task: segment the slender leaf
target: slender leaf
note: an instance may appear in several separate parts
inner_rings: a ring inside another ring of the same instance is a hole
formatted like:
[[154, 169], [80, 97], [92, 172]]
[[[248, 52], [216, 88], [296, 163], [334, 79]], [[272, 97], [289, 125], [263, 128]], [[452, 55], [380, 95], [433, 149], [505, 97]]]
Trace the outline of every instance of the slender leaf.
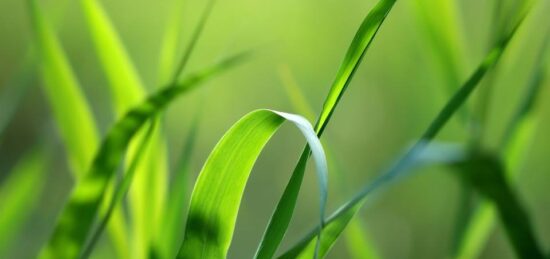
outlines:
[[268, 110], [257, 110], [246, 115], [233, 126], [222, 138], [211, 153], [200, 173], [193, 192], [183, 243], [177, 258], [225, 258], [231, 241], [239, 207], [244, 191], [245, 186], [253, 166], [262, 149], [284, 121], [290, 121], [299, 129], [306, 139], [312, 151], [317, 171], [320, 191], [320, 217], [322, 226], [327, 196], [327, 165], [325, 155], [321, 143], [309, 122], [301, 116]]
[[[323, 106], [322, 110], [315, 127], [316, 134], [320, 137], [329, 121], [329, 120], [345, 90], [349, 84], [366, 51], [372, 42], [379, 29], [395, 2], [395, 0], [381, 0], [369, 13], [363, 21], [350, 45]], [[310, 151], [306, 146], [281, 197], [266, 229], [254, 258], [272, 258], [281, 242], [290, 222], [296, 203]]]
[[35, 35], [38, 45], [41, 64], [41, 69], [44, 80], [44, 90], [57, 123], [58, 128], [65, 143], [73, 170], [80, 177], [84, 173], [90, 162], [97, 147], [98, 137], [95, 124], [92, 115], [75, 76], [74, 75], [60, 44], [47, 20], [42, 15], [35, 1], [31, 0], [31, 13]]
[[[537, 106], [538, 93], [541, 91], [547, 67], [543, 65], [546, 55], [548, 43], [550, 39], [548, 31], [543, 42], [542, 48], [535, 64], [536, 70], [526, 88], [524, 95], [515, 112], [506, 130], [500, 149], [504, 151], [502, 155], [507, 169], [509, 180], [514, 181], [520, 171], [519, 167], [528, 147], [532, 141], [533, 136], [535, 132], [539, 112]], [[494, 227], [497, 215], [495, 206], [487, 201], [482, 201], [480, 205], [476, 208], [464, 230], [464, 234], [461, 237], [455, 257], [463, 259], [474, 258], [478, 256], [488, 239], [491, 232]]]
[[537, 242], [536, 237], [527, 213], [524, 207], [520, 202], [506, 178], [506, 173], [503, 165], [498, 158], [490, 155], [478, 153], [473, 153], [471, 157], [464, 162], [457, 164], [461, 168], [459, 176], [471, 185], [484, 196], [494, 202], [502, 223], [512, 244], [518, 257], [528, 259], [541, 259], [545, 258], [541, 249]]
[[163, 255], [160, 258], [172, 258], [177, 255], [177, 250], [183, 240], [184, 220], [184, 209], [188, 207], [188, 193], [189, 175], [191, 168], [191, 160], [199, 127], [199, 123], [202, 112], [197, 112], [191, 123], [190, 129], [184, 143], [176, 170], [171, 185], [167, 209], [160, 234], [155, 245], [154, 253]]
[[[428, 145], [445, 125], [448, 121], [465, 102], [487, 72], [491, 68], [497, 63], [505, 49], [520, 25], [522, 20], [520, 20], [514, 29], [496, 45], [484, 59], [476, 70], [447, 103], [428, 127], [417, 142], [385, 172], [370, 184], [366, 186], [354, 197], [340, 208], [328, 219], [326, 224], [322, 231], [330, 233], [322, 236], [327, 240], [322, 240], [321, 255], [324, 255], [323, 251], [328, 251], [351, 219], [363, 204], [366, 198], [371, 192], [403, 175], [404, 171], [414, 165]], [[313, 231], [281, 257], [286, 258], [294, 257], [301, 254], [307, 256], [309, 253], [307, 249], [313, 241], [311, 233], [317, 233]]]
[[127, 171], [122, 180], [118, 184], [115, 189], [115, 192], [110, 201], [109, 206], [106, 213], [101, 218], [97, 228], [92, 232], [90, 240], [86, 246], [82, 254], [81, 258], [88, 258], [92, 251], [100, 236], [104, 230], [106, 225], [110, 218], [115, 208], [118, 204], [122, 202], [127, 193], [134, 176], [137, 168], [140, 162], [142, 162], [143, 157], [148, 144], [150, 144], [150, 140], [155, 128], [156, 123], [150, 123], [145, 136], [142, 141], [138, 147], [136, 155], [134, 159], [130, 164]]
[[174, 86], [170, 86], [161, 90], [133, 109], [114, 125], [105, 138], [98, 152], [95, 157], [90, 170], [73, 189], [68, 203], [63, 210], [53, 233], [48, 243], [41, 252], [41, 258], [74, 258], [80, 254], [99, 208], [100, 203], [104, 196], [104, 192], [110, 179], [116, 170], [132, 138], [143, 126], [147, 121], [155, 116], [178, 96], [192, 89], [210, 77], [234, 65], [243, 59], [244, 55], [237, 55], [214, 66], [197, 73], [178, 83]]
[[36, 147], [27, 154], [18, 162], [0, 187], [0, 225], [0, 257], [4, 258], [8, 258], [8, 247], [15, 241], [14, 236], [16, 232], [20, 229], [31, 214], [40, 197], [45, 181], [45, 170], [47, 165], [48, 153], [41, 147]]
[[159, 55], [158, 76], [158, 83], [161, 85], [168, 83], [171, 79], [178, 55], [178, 51], [181, 44], [182, 17], [183, 3], [186, 1], [180, 0], [171, 0], [169, 4], [169, 12], [165, 27], [164, 25], [165, 30], [163, 36]]
[[[141, 79], [138, 75], [134, 66], [109, 18], [98, 0], [81, 0], [80, 2], [83, 10], [100, 60], [109, 81], [113, 104], [118, 115], [121, 116], [144, 99], [146, 93]], [[130, 195], [133, 236], [133, 258], [144, 258], [151, 242], [155, 231], [160, 225], [165, 197], [164, 189], [166, 185], [168, 174], [165, 142], [161, 135], [161, 131], [156, 131], [153, 137], [153, 143], [145, 153], [142, 164], [137, 168], [138, 172]], [[128, 152], [129, 161], [132, 161], [137, 151], [137, 147], [146, 133], [142, 131], [131, 145]]]
[[[378, 258], [376, 250], [367, 240], [367, 234], [363, 229], [359, 220], [355, 217], [352, 221], [346, 231], [346, 239], [348, 248], [353, 258]], [[290, 70], [287, 66], [282, 66], [280, 69], [281, 78], [287, 94], [294, 108], [298, 113], [308, 115], [305, 117], [314, 118], [314, 112], [293, 76]], [[343, 171], [339, 165], [337, 159], [333, 157], [334, 152], [331, 152], [330, 146], [325, 140], [324, 145], [328, 160], [332, 166], [331, 172], [336, 172], [336, 185], [338, 186], [339, 194], [342, 195], [346, 193], [347, 187], [345, 181]]]

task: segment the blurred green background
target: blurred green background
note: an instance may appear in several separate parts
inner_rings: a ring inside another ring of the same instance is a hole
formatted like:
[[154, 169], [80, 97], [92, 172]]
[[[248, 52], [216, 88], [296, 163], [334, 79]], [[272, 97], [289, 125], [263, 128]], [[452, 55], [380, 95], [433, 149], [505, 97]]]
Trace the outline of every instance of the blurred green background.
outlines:
[[[335, 209], [370, 181], [406, 147], [419, 136], [449, 97], [451, 90], [466, 79], [488, 51], [491, 34], [497, 31], [493, 19], [495, 0], [474, 1], [404, 0], [399, 0], [380, 30], [334, 116], [323, 139], [333, 155], [329, 197], [329, 212]], [[200, 110], [202, 114], [196, 149], [193, 155], [193, 178], [195, 178], [210, 151], [226, 130], [243, 115], [255, 109], [266, 108], [297, 113], [286, 92], [281, 74], [289, 71], [316, 112], [320, 109], [340, 63], [357, 28], [375, 2], [371, 0], [291, 0], [267, 1], [245, 0], [219, 0], [189, 63], [189, 72], [201, 68], [231, 54], [250, 49], [257, 53], [245, 64], [208, 82], [207, 86], [181, 98], [168, 109], [164, 117], [171, 167], [175, 167], [193, 116]], [[370, 239], [383, 258], [449, 258], [458, 209], [459, 181], [452, 171], [443, 166], [433, 166], [421, 170], [373, 195], [359, 216]], [[4, 180], [18, 159], [42, 138], [52, 145], [53, 162], [47, 168], [48, 177], [43, 190], [36, 190], [40, 198], [38, 207], [17, 236], [9, 258], [26, 258], [34, 256], [47, 238], [73, 184], [63, 146], [40, 88], [41, 80], [37, 73], [32, 73], [32, 84], [0, 139], [0, 181]], [[248, 184], [240, 211], [233, 243], [229, 253], [229, 258], [251, 258], [305, 142], [295, 129], [287, 125], [267, 146], [257, 163]], [[530, 14], [496, 68], [487, 128], [482, 144], [489, 150], [496, 149], [511, 115], [533, 72], [533, 64], [541, 48], [543, 36], [550, 22], [550, 1], [540, 0]], [[114, 122], [107, 81], [98, 60], [80, 8], [75, 1], [48, 0], [41, 2], [48, 16], [59, 18], [57, 32], [82, 86], [103, 135]], [[170, 1], [139, 1], [120, 0], [102, 2], [150, 92], [156, 88], [160, 44], [171, 5]], [[536, 134], [523, 163], [517, 191], [530, 213], [535, 228], [545, 250], [550, 249], [550, 200], [547, 189], [550, 178], [548, 157], [550, 150], [550, 81], [546, 80], [540, 99], [540, 115]], [[0, 5], [0, 84], [2, 94], [19, 71], [32, 39], [27, 1], [1, 0]], [[317, 190], [313, 167], [307, 173], [294, 218], [280, 251], [284, 250], [317, 223]], [[514, 258], [513, 252], [500, 225], [483, 251], [481, 258]], [[183, 11], [183, 41], [187, 42], [206, 1], [186, 0]], [[444, 130], [437, 140], [465, 143], [468, 139], [468, 129], [455, 119]], [[328, 258], [347, 258], [349, 255], [342, 237]], [[112, 249], [105, 241], [95, 256], [108, 255]], [[455, 81], [450, 80], [444, 67], [450, 63], [454, 68]], [[346, 186], [343, 193], [337, 186], [337, 175], [343, 175]], [[447, 11], [441, 6], [453, 6]]]

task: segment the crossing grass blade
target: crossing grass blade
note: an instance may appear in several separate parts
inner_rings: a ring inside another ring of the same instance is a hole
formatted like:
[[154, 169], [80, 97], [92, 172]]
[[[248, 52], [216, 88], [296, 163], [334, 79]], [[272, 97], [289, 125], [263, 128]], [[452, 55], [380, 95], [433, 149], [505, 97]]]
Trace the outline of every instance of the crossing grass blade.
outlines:
[[[395, 0], [381, 0], [368, 14], [360, 26], [353, 39], [341, 64], [314, 128], [316, 133], [320, 137], [328, 123], [340, 99], [348, 86], [366, 51], [370, 45], [383, 22], [395, 3]], [[281, 242], [285, 234], [291, 220], [303, 178], [310, 152], [307, 146], [302, 153], [286, 187], [269, 222], [256, 253], [255, 258], [273, 258], [277, 249]]]
[[126, 114], [122, 119], [117, 122], [107, 134], [94, 159], [91, 167], [87, 174], [79, 181], [73, 190], [67, 203], [60, 216], [51, 238], [41, 252], [41, 258], [73, 258], [79, 255], [92, 226], [95, 217], [98, 213], [100, 203], [104, 196], [104, 191], [122, 159], [131, 139], [143, 126], [147, 121], [155, 116], [178, 96], [194, 88], [200, 83], [240, 62], [245, 56], [241, 54], [225, 60], [209, 68], [194, 74], [172, 86], [162, 89]]
[[[538, 97], [546, 77], [548, 66], [544, 66], [548, 51], [547, 47], [550, 40], [550, 34], [548, 31], [542, 44], [542, 48], [535, 64], [535, 72], [527, 86], [523, 98], [517, 108], [506, 130], [500, 149], [504, 151], [503, 156], [503, 161], [506, 165], [509, 180], [514, 181], [520, 170], [519, 166], [535, 133], [538, 115]], [[495, 206], [487, 201], [483, 201], [477, 207], [471, 217], [464, 231], [464, 234], [460, 240], [455, 258], [463, 259], [474, 258], [478, 256], [487, 241], [496, 221], [497, 215]]]
[[[87, 22], [90, 31], [95, 44], [96, 50], [110, 85], [112, 102], [118, 116], [122, 116], [129, 110], [143, 100], [146, 94], [143, 84], [126, 50], [108, 16], [98, 0], [80, 0]], [[130, 207], [132, 219], [133, 239], [133, 257], [138, 258], [146, 258], [147, 251], [151, 244], [155, 231], [160, 225], [159, 221], [164, 210], [165, 194], [163, 187], [166, 186], [168, 173], [165, 142], [159, 129], [153, 136], [153, 143], [145, 152], [143, 162], [137, 169], [136, 178], [130, 193]], [[146, 133], [141, 131], [135, 141], [131, 143], [128, 153], [129, 161], [133, 160], [139, 144]]]
[[115, 208], [125, 197], [136, 172], [136, 169], [143, 160], [144, 153], [147, 147], [150, 143], [151, 136], [155, 129], [156, 121], [149, 124], [148, 128], [142, 141], [138, 147], [135, 158], [130, 164], [127, 171], [124, 175], [123, 179], [118, 184], [114, 190], [114, 194], [110, 199], [107, 211], [101, 218], [98, 225], [91, 234], [90, 241], [88, 241], [82, 253], [81, 258], [87, 258], [91, 255], [92, 251], [105, 228]]
[[[360, 220], [356, 218], [351, 221], [351, 222], [346, 231], [346, 243], [352, 258], [356, 258], [373, 259], [378, 258], [376, 250], [367, 239], [367, 233], [363, 230]], [[305, 97], [300, 87], [293, 76], [288, 66], [280, 66], [280, 75], [283, 85], [292, 105], [297, 112], [308, 116], [305, 117], [314, 118], [314, 113], [310, 104]], [[344, 194], [347, 186], [344, 177], [342, 168], [338, 164], [337, 159], [333, 156], [334, 152], [331, 152], [330, 146], [325, 140], [325, 149], [328, 161], [332, 164], [331, 172], [335, 173], [336, 185], [338, 186], [339, 194]]]
[[[476, 70], [446, 104], [427, 128], [418, 141], [385, 172], [371, 183], [365, 187], [354, 197], [340, 208], [327, 220], [327, 224], [320, 230], [324, 233], [323, 237], [320, 256], [324, 256], [365, 201], [368, 194], [403, 175], [404, 172], [417, 162], [422, 153], [443, 127], [448, 121], [465, 102], [485, 75], [498, 61], [523, 20], [521, 19], [506, 37], [502, 38], [483, 60]], [[291, 258], [299, 256], [311, 256], [311, 248], [312, 238], [318, 230], [312, 232], [281, 256], [281, 258]]]
[[183, 243], [177, 258], [225, 258], [232, 238], [239, 207], [244, 191], [245, 186], [256, 160], [271, 137], [285, 121], [292, 122], [302, 133], [311, 149], [315, 161], [320, 193], [320, 225], [323, 225], [325, 207], [327, 198], [327, 164], [323, 148], [311, 124], [301, 116], [269, 110], [257, 110], [246, 115], [227, 131], [211, 153], [203, 167], [193, 190]]
[[0, 257], [5, 258], [9, 258], [9, 248], [15, 239], [15, 234], [20, 229], [31, 214], [38, 201], [44, 185], [46, 177], [46, 169], [48, 162], [48, 156], [43, 147], [38, 146], [34, 148], [19, 161], [10, 172], [8, 177], [0, 187], [0, 225]]
[[165, 29], [163, 36], [159, 54], [158, 77], [158, 83], [162, 85], [169, 83], [176, 63], [176, 59], [179, 55], [178, 54], [179, 47], [181, 44], [182, 17], [183, 3], [186, 1], [180, 0], [171, 0], [169, 4], [170, 8], [166, 23], [164, 27]]

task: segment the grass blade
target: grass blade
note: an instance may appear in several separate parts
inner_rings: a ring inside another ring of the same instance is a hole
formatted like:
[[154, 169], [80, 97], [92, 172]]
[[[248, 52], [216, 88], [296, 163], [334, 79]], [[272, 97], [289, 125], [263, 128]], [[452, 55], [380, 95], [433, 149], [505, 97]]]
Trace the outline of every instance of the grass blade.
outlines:
[[44, 79], [44, 90], [60, 131], [61, 136], [65, 143], [68, 152], [71, 167], [78, 177], [82, 176], [89, 164], [97, 147], [98, 140], [98, 136], [92, 114], [82, 93], [76, 78], [73, 73], [60, 44], [47, 20], [43, 16], [35, 0], [31, 0], [31, 14], [36, 40], [38, 44], [40, 58], [42, 75]]
[[541, 259], [545, 258], [541, 249], [537, 243], [533, 229], [526, 210], [520, 202], [506, 178], [506, 173], [503, 164], [496, 157], [485, 154], [474, 153], [468, 160], [457, 165], [460, 169], [460, 177], [475, 188], [479, 192], [484, 196], [494, 202], [502, 223], [515, 250], [516, 254], [519, 258], [526, 258]]
[[[353, 219], [346, 231], [346, 242], [349, 251], [352, 255], [352, 258], [369, 258], [373, 259], [378, 258], [376, 250], [369, 242], [359, 220], [357, 219]], [[288, 66], [280, 66], [280, 75], [283, 82], [283, 85], [293, 107], [298, 113], [308, 115], [305, 117], [314, 118], [314, 112], [302, 91], [294, 78]], [[331, 162], [332, 166], [331, 172], [336, 172], [336, 183], [340, 195], [345, 194], [346, 187], [345, 178], [337, 161], [334, 157], [329, 145], [325, 140], [325, 150], [327, 155], [327, 159]]]
[[178, 258], [225, 258], [231, 241], [239, 207], [246, 183], [256, 160], [265, 145], [283, 122], [290, 121], [301, 131], [311, 148], [315, 163], [318, 176], [320, 192], [320, 217], [322, 226], [327, 196], [327, 165], [325, 155], [321, 143], [309, 122], [301, 116], [268, 110], [257, 110], [246, 115], [233, 126], [222, 138], [213, 150], [202, 169], [193, 191], [184, 239]]
[[[370, 45], [379, 29], [395, 2], [395, 0], [381, 0], [369, 13], [363, 21], [350, 45], [323, 106], [321, 113], [314, 128], [318, 136], [321, 136], [329, 120], [345, 90], [349, 84], [364, 54]], [[256, 253], [255, 258], [272, 258], [281, 242], [292, 217], [303, 178], [305, 169], [310, 151], [306, 146], [300, 158], [270, 220]]]
[[33, 211], [35, 206], [38, 201], [44, 185], [46, 176], [45, 171], [47, 166], [48, 154], [42, 147], [37, 147], [27, 154], [18, 162], [0, 187], [0, 217], [0, 257], [4, 258], [8, 258], [7, 250], [15, 239], [14, 235], [20, 228]]
[[109, 206], [106, 213], [101, 218], [97, 228], [92, 232], [90, 240], [84, 249], [81, 258], [88, 258], [90, 255], [111, 216], [114, 211], [115, 207], [123, 200], [127, 193], [134, 176], [137, 168], [142, 160], [147, 147], [150, 143], [150, 140], [155, 128], [156, 122], [152, 122], [154, 123], [150, 123], [145, 135], [142, 141], [138, 147], [135, 158], [131, 163], [121, 182], [116, 186], [114, 193], [109, 203]]
[[[322, 235], [327, 239], [322, 241], [321, 251], [327, 251], [333, 244], [349, 222], [364, 202], [368, 194], [389, 182], [403, 175], [403, 172], [415, 164], [422, 153], [443, 127], [468, 98], [486, 73], [497, 63], [522, 21], [521, 19], [514, 29], [493, 48], [478, 67], [476, 70], [447, 103], [428, 127], [417, 142], [399, 159], [385, 172], [373, 182], [365, 187], [352, 199], [335, 212], [327, 221], [326, 227], [322, 228], [322, 232], [327, 232], [331, 234]], [[312, 232], [282, 256], [282, 258], [288, 258], [302, 254], [308, 254], [306, 248], [311, 247], [312, 237]]]
[[[509, 180], [514, 181], [519, 171], [519, 167], [523, 157], [533, 137], [539, 112], [537, 107], [538, 103], [537, 98], [544, 82], [547, 66], [543, 65], [546, 55], [548, 43], [550, 40], [549, 32], [543, 42], [541, 51], [535, 64], [536, 70], [531, 80], [528, 84], [523, 98], [517, 108], [506, 130], [501, 146], [500, 150], [504, 150], [503, 157], [508, 173]], [[461, 237], [455, 258], [465, 259], [477, 257], [486, 243], [495, 224], [497, 213], [495, 206], [487, 201], [482, 201], [471, 216], [462, 236]]]
[[155, 245], [154, 254], [161, 254], [160, 258], [172, 258], [176, 256], [178, 247], [180, 246], [183, 239], [184, 221], [184, 211], [187, 207], [189, 185], [189, 175], [191, 168], [191, 160], [198, 132], [200, 119], [203, 112], [198, 112], [195, 116], [191, 123], [190, 130], [186, 138], [172, 182], [168, 202], [167, 211], [165, 214], [164, 223], [159, 236]]
[[41, 252], [41, 258], [74, 258], [80, 254], [86, 238], [88, 235], [110, 179], [116, 170], [132, 138], [148, 120], [155, 116], [178, 96], [192, 89], [210, 77], [229, 68], [242, 60], [244, 55], [238, 55], [193, 75], [175, 85], [164, 88], [133, 109], [114, 125], [105, 138], [93, 162], [89, 172], [78, 182], [71, 195], [68, 203], [63, 210], [54, 231], [48, 243]]
[[[80, 2], [86, 18], [100, 60], [109, 81], [113, 104], [117, 114], [121, 116], [144, 99], [145, 95], [145, 88], [126, 50], [109, 18], [98, 0], [81, 0]], [[130, 194], [133, 236], [133, 257], [144, 258], [151, 243], [154, 235], [154, 230], [159, 227], [165, 198], [164, 188], [166, 184], [168, 175], [166, 151], [165, 143], [160, 131], [156, 131], [153, 136], [153, 143], [145, 153], [142, 164], [137, 168], [136, 179]], [[129, 161], [132, 161], [137, 151], [137, 147], [146, 133], [142, 131], [130, 146], [128, 153]]]

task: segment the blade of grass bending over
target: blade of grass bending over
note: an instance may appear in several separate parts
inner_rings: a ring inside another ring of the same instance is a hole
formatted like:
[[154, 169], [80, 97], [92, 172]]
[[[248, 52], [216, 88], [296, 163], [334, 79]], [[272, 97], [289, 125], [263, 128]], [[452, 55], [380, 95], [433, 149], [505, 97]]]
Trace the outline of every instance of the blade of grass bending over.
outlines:
[[[548, 67], [543, 64], [546, 57], [548, 43], [550, 42], [550, 33], [547, 32], [538, 59], [535, 63], [536, 70], [526, 88], [523, 98], [520, 102], [506, 130], [500, 149], [504, 151], [502, 155], [509, 174], [508, 179], [513, 182], [517, 176], [520, 164], [531, 142], [535, 132], [539, 112], [538, 107], [538, 95], [547, 76], [545, 71]], [[496, 209], [493, 204], [487, 201], [482, 201], [472, 215], [459, 244], [457, 252], [454, 257], [460, 259], [477, 258], [487, 241], [491, 232], [495, 226], [497, 214]]]
[[0, 257], [5, 258], [9, 258], [9, 247], [16, 240], [15, 235], [32, 213], [38, 201], [44, 185], [46, 176], [45, 172], [48, 162], [48, 154], [43, 147], [39, 146], [34, 148], [19, 160], [9, 174], [0, 187], [0, 226]]
[[[314, 128], [318, 136], [320, 137], [329, 121], [331, 116], [344, 92], [351, 80], [364, 54], [370, 45], [383, 22], [393, 6], [396, 0], [381, 0], [373, 8], [366, 17], [360, 26], [354, 37], [341, 65], [324, 104], [320, 115]], [[256, 253], [255, 258], [273, 258], [273, 257], [285, 234], [293, 214], [310, 151], [306, 146], [299, 160], [270, 220]]]
[[[417, 160], [428, 145], [445, 125], [449, 120], [466, 101], [486, 73], [497, 63], [505, 49], [520, 25], [522, 20], [520, 20], [514, 29], [495, 46], [489, 53], [471, 76], [452, 97], [438, 114], [421, 136], [419, 140], [385, 172], [374, 181], [366, 186], [352, 199], [341, 207], [327, 220], [327, 224], [322, 228], [322, 232], [327, 232], [323, 236], [321, 251], [321, 255], [324, 256], [362, 205], [369, 193], [403, 175], [404, 170], [415, 164]], [[315, 235], [319, 231], [318, 229], [313, 231], [284, 254], [281, 258], [291, 258], [300, 255], [307, 256]]]
[[153, 250], [153, 254], [161, 254], [160, 258], [174, 258], [183, 239], [184, 223], [184, 212], [188, 205], [189, 175], [191, 168], [192, 157], [196, 142], [196, 137], [199, 131], [199, 123], [202, 116], [202, 109], [194, 115], [195, 116], [191, 123], [189, 132], [184, 142], [185, 143], [181, 151], [180, 157], [170, 186], [170, 193], [168, 196], [168, 202], [167, 211], [164, 216], [164, 221]]
[[[126, 50], [108, 16], [98, 0], [80, 0], [95, 47], [101, 63], [109, 81], [113, 105], [119, 118], [143, 100], [146, 94], [143, 84]], [[132, 220], [133, 239], [132, 256], [136, 258], [145, 258], [156, 228], [160, 227], [160, 221], [164, 207], [165, 197], [164, 186], [166, 186], [168, 174], [166, 150], [165, 143], [159, 128], [153, 135], [153, 144], [145, 151], [144, 162], [138, 167], [133, 187], [130, 192], [130, 208]], [[132, 161], [136, 153], [137, 147], [146, 133], [141, 131], [131, 144], [128, 153], [128, 161]], [[108, 189], [110, 196], [113, 189]], [[107, 209], [107, 203], [103, 207]]]
[[319, 184], [320, 200], [320, 221], [323, 226], [324, 214], [327, 198], [328, 172], [326, 159], [322, 145], [311, 125], [305, 118], [297, 115], [268, 110], [257, 110], [246, 115], [227, 131], [211, 153], [203, 167], [193, 190], [183, 243], [177, 258], [225, 258], [230, 245], [241, 200], [244, 193], [244, 189], [252, 169], [260, 153], [271, 137], [285, 121], [292, 122], [302, 133], [311, 149], [315, 162]]
[[[94, 120], [87, 102], [83, 95], [79, 84], [62, 49], [61, 45], [55, 35], [51, 26], [42, 14], [36, 1], [30, 0], [30, 4], [34, 30], [36, 35], [38, 54], [44, 82], [44, 90], [53, 113], [62, 138], [67, 150], [72, 171], [77, 180], [81, 179], [89, 166], [99, 143], [99, 139]], [[113, 222], [109, 226], [110, 233], [120, 256], [124, 257], [127, 246], [125, 225], [123, 215], [118, 211], [113, 217]]]
[[90, 170], [74, 188], [68, 203], [63, 210], [53, 233], [48, 243], [41, 252], [41, 258], [73, 258], [79, 255], [93, 223], [109, 181], [114, 174], [133, 136], [152, 118], [156, 115], [177, 97], [190, 90], [209, 78], [235, 65], [245, 57], [241, 54], [225, 60], [218, 64], [188, 77], [174, 86], [169, 86], [159, 91], [134, 108], [118, 121], [108, 133], [95, 157]]
[[136, 171], [136, 169], [143, 158], [147, 145], [150, 145], [150, 139], [157, 123], [158, 122], [154, 121], [148, 124], [148, 127], [144, 137], [138, 147], [135, 157], [131, 162], [126, 173], [124, 174], [123, 179], [119, 182], [115, 188], [115, 192], [109, 203], [107, 211], [101, 218], [98, 225], [94, 230], [90, 236], [90, 239], [87, 243], [82, 253], [79, 257], [82, 258], [89, 258], [95, 246], [106, 226], [116, 206], [121, 203], [127, 193]]
[[[352, 258], [373, 259], [379, 258], [375, 248], [368, 240], [367, 236], [362, 227], [362, 225], [359, 219], [353, 219], [346, 231], [346, 243]], [[284, 87], [293, 107], [298, 113], [308, 115], [305, 117], [314, 118], [314, 112], [291, 72], [289, 66], [280, 66], [280, 76]], [[325, 149], [328, 161], [332, 164], [331, 172], [336, 173], [335, 176], [339, 196], [345, 194], [346, 186], [343, 171], [334, 157], [329, 144], [325, 140]]]

